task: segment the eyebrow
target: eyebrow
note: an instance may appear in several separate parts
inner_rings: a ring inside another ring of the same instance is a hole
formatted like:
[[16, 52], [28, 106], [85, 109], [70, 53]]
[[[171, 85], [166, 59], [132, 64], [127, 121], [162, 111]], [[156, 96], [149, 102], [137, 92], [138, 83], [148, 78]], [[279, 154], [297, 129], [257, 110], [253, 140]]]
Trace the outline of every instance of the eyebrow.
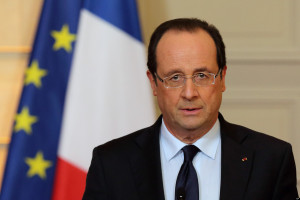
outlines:
[[201, 66], [203, 67], [197, 68], [194, 70], [194, 74], [196, 72], [209, 72], [209, 71], [206, 66]]
[[[163, 75], [166, 77], [170, 76], [177, 73], [184, 74], [182, 70], [180, 69], [175, 69], [170, 71]], [[208, 72], [208, 70], [206, 66], [201, 66], [203, 67], [196, 68], [193, 73], [193, 74], [199, 72]]]

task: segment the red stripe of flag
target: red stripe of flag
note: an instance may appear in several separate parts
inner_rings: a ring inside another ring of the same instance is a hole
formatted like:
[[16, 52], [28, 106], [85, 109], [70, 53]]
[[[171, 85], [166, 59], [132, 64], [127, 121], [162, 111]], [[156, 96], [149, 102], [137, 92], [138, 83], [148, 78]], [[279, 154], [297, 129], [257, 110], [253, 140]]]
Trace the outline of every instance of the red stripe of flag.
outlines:
[[53, 189], [52, 200], [64, 200], [68, 199], [77, 200], [75, 199], [81, 200], [85, 189], [86, 172], [78, 168], [64, 160], [60, 158], [58, 158], [56, 171]]

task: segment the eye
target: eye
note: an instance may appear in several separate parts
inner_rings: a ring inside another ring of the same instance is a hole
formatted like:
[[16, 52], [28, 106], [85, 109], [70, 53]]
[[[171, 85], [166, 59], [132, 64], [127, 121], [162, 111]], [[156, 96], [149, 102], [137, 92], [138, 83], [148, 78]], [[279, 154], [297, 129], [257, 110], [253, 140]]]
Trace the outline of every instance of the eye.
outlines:
[[195, 73], [195, 78], [198, 79], [204, 79], [208, 78], [208, 75], [205, 73], [197, 73], [196, 75]]
[[175, 82], [180, 81], [182, 78], [183, 77], [179, 74], [173, 74], [175, 75], [171, 75], [169, 78], [170, 81], [174, 81]]

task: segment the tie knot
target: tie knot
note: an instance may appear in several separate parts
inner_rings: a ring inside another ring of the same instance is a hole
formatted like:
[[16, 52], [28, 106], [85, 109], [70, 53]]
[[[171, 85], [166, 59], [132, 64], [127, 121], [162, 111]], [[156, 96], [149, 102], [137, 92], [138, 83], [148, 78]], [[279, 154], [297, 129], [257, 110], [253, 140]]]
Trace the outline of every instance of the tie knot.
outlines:
[[197, 153], [199, 150], [196, 146], [192, 145], [186, 145], [186, 146], [182, 148], [182, 149], [184, 153], [184, 161], [188, 161], [186, 162], [192, 161], [194, 157]]

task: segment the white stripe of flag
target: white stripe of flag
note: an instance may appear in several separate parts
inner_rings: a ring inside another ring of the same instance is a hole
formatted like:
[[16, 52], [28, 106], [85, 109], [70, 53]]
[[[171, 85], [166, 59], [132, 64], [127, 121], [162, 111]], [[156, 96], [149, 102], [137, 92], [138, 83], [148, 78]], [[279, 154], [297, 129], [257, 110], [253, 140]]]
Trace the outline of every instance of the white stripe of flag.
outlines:
[[143, 44], [123, 31], [86, 10], [82, 10], [80, 20], [76, 48], [68, 86], [64, 112], [62, 130], [58, 154], [60, 158], [72, 164], [85, 171], [87, 171], [90, 164], [93, 148], [110, 140], [121, 136], [150, 125], [154, 122], [155, 113], [150, 87], [146, 75], [145, 50]]

